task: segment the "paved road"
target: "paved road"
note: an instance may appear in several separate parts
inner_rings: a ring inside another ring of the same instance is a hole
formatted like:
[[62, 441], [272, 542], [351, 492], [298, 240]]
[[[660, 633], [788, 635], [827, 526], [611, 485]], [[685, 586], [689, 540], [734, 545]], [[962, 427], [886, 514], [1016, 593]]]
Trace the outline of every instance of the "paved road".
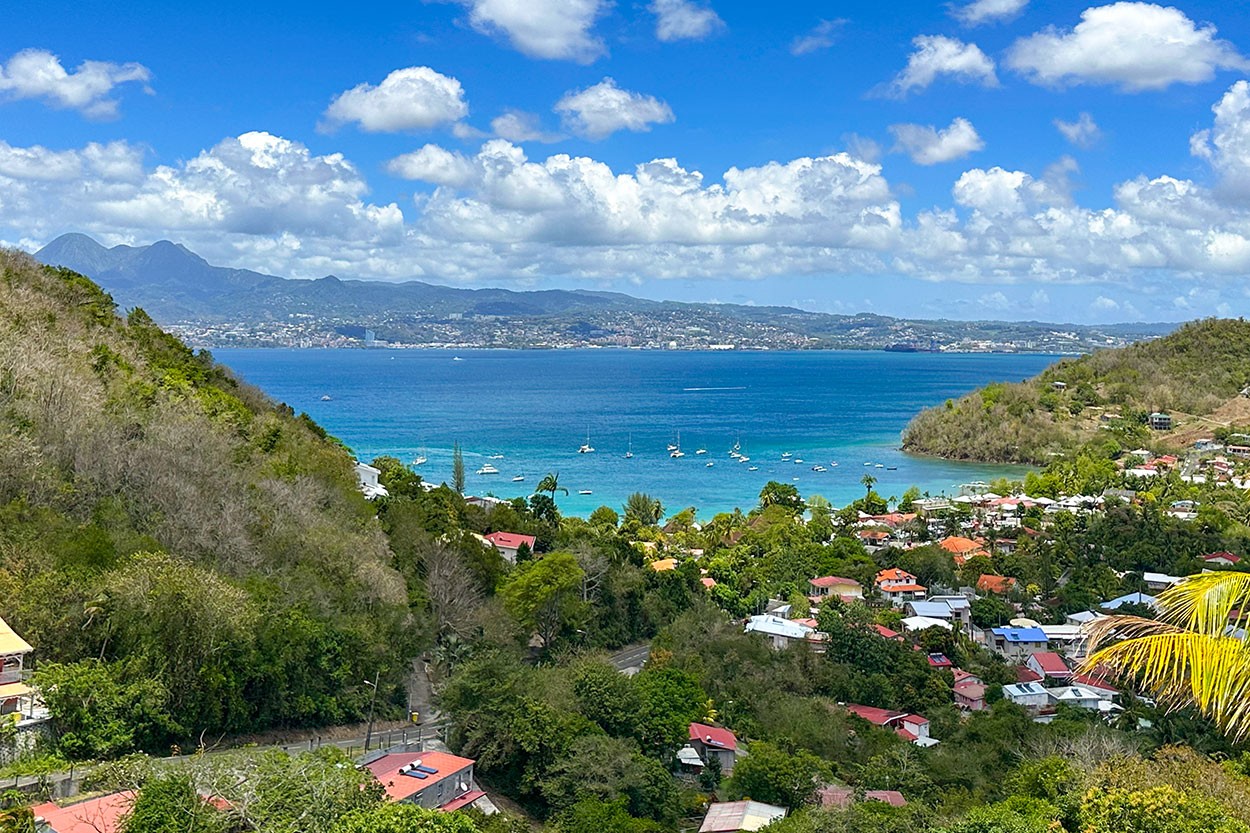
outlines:
[[627, 646], [609, 657], [609, 662], [619, 671], [626, 673], [637, 673], [642, 667], [650, 655], [650, 647], [648, 643]]

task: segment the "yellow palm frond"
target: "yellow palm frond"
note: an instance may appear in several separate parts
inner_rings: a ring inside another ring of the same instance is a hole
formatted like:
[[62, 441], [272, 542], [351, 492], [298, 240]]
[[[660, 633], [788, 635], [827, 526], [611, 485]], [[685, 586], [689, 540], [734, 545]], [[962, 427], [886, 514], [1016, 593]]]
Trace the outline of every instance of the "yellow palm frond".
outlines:
[[[1125, 616], [1115, 616], [1099, 620], [1090, 630], [1092, 634], [1091, 653], [1082, 666], [1083, 671], [1109, 672], [1116, 676], [1134, 678], [1146, 691], [1173, 709], [1190, 705], [1214, 721], [1228, 735], [1237, 740], [1250, 735], [1250, 646], [1243, 640], [1227, 636], [1192, 632], [1170, 623]], [[1108, 645], [1101, 645], [1112, 637], [1120, 640]]]
[[1216, 572], [1192, 576], [1160, 594], [1157, 600], [1163, 612], [1160, 618], [1187, 630], [1213, 636], [1223, 635], [1229, 623], [1229, 618], [1234, 610], [1244, 610], [1250, 606], [1250, 573], [1236, 572]]

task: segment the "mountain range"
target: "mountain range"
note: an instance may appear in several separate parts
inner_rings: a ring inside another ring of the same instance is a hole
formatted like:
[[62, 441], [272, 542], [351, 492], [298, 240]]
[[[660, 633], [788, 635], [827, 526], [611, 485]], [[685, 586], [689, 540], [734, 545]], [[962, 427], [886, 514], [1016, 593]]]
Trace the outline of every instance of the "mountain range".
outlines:
[[85, 234], [69, 233], [56, 238], [34, 255], [41, 262], [68, 268], [95, 279], [123, 307], [141, 307], [156, 320], [199, 346], [337, 344], [359, 343], [366, 330], [372, 341], [428, 346], [509, 347], [627, 346], [700, 348], [731, 345], [738, 348], [866, 348], [1080, 352], [1155, 337], [1175, 328], [1169, 324], [1130, 324], [1094, 326], [1024, 322], [908, 320], [872, 314], [834, 315], [787, 307], [684, 303], [641, 299], [620, 293], [582, 290], [517, 291], [497, 288], [463, 289], [417, 281], [395, 282], [341, 279], [333, 275], [314, 280], [293, 280], [242, 269], [215, 266], [180, 244], [164, 240], [150, 245], [105, 247]]

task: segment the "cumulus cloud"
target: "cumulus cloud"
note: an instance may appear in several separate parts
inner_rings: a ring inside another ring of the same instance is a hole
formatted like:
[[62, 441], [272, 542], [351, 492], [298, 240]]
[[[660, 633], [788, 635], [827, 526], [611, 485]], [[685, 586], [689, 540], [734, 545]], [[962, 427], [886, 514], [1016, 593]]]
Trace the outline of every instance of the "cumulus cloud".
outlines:
[[892, 97], [904, 97], [914, 91], [923, 91], [942, 76], [964, 83], [974, 83], [989, 87], [998, 86], [994, 62], [975, 44], [965, 43], [957, 39], [938, 35], [922, 35], [912, 39], [915, 49], [909, 57], [906, 67], [887, 85], [877, 91]]
[[514, 142], [522, 142], [533, 141], [544, 143], [550, 143], [559, 141], [564, 138], [560, 134], [543, 130], [537, 115], [521, 111], [509, 110], [492, 120], [491, 128], [495, 136]]
[[1090, 148], [1100, 139], [1102, 134], [1100, 129], [1088, 112], [1082, 112], [1076, 121], [1069, 122], [1056, 118], [1053, 123], [1057, 129], [1069, 143], [1081, 148]]
[[368, 132], [395, 132], [423, 130], [458, 121], [467, 116], [469, 111], [460, 81], [423, 65], [394, 70], [378, 86], [362, 83], [338, 95], [323, 114], [328, 126], [355, 123]]
[[1240, 197], [1250, 196], [1250, 83], [1238, 80], [1212, 108], [1215, 117], [1213, 129], [1198, 132], [1191, 140], [1191, 150], [1195, 155], [1208, 160], [1221, 179], [1222, 190]]
[[668, 42], [685, 39], [703, 39], [723, 29], [725, 25], [723, 21], [709, 5], [701, 4], [687, 0], [653, 0], [649, 7], [650, 11], [657, 16], [656, 33], [658, 40]]
[[896, 139], [896, 150], [907, 153], [914, 162], [921, 165], [932, 165], [961, 158], [984, 148], [985, 144], [971, 123], [966, 119], [958, 117], [946, 128], [939, 131], [932, 126], [913, 124], [892, 125], [889, 129]]
[[954, 17], [966, 25], [973, 26], [994, 22], [999, 22], [1011, 19], [1020, 14], [1027, 5], [1030, 0], [975, 0], [967, 5], [952, 7], [951, 12]]
[[643, 132], [650, 130], [652, 124], [670, 123], [675, 120], [674, 114], [666, 103], [654, 97], [621, 89], [610, 76], [597, 84], [584, 90], [567, 92], [555, 105], [554, 111], [561, 115], [570, 131], [595, 140], [600, 140], [620, 130]]
[[412, 180], [418, 180], [442, 186], [464, 186], [473, 181], [476, 168], [471, 161], [458, 152], [449, 151], [435, 144], [427, 144], [418, 150], [395, 158], [389, 161], [386, 166], [388, 172], [399, 177]]
[[595, 21], [607, 8], [609, 0], [454, 0], [469, 9], [469, 19], [474, 28], [484, 33], [505, 36], [519, 52], [535, 58], [591, 63], [607, 52], [603, 41], [592, 33]]
[[1113, 85], [1130, 92], [1163, 89], [1175, 83], [1194, 84], [1210, 80], [1218, 69], [1246, 70], [1250, 65], [1231, 44], [1216, 37], [1217, 29], [1209, 24], [1198, 26], [1177, 8], [1141, 2], [1120, 2], [1086, 9], [1074, 29], [1062, 30], [1051, 27], [1015, 42], [1008, 52], [1007, 65], [1036, 84], [1055, 87], [1079, 84]]
[[793, 55], [798, 56], [829, 48], [835, 43], [841, 30], [847, 21], [843, 18], [833, 20], [821, 20], [809, 33], [795, 38], [791, 44], [790, 50]]
[[152, 76], [149, 69], [138, 63], [115, 63], [99, 61], [85, 61], [72, 72], [65, 69], [57, 55], [44, 50], [28, 49], [19, 52], [0, 66], [0, 100], [37, 99], [57, 108], [78, 110], [89, 118], [106, 119], [118, 116], [118, 101], [109, 95], [121, 84], [135, 82], [147, 85]]

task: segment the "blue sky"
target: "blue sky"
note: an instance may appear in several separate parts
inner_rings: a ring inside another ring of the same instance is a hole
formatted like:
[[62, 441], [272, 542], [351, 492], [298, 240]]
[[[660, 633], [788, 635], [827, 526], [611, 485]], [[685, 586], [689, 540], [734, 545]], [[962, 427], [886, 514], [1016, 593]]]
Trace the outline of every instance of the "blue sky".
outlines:
[[0, 242], [31, 249], [66, 231], [86, 231], [107, 244], [178, 240], [215, 262], [296, 277], [414, 278], [466, 285], [609, 288], [657, 298], [791, 304], [824, 311], [1098, 322], [1244, 314], [1250, 291], [1250, 10], [1241, 4], [1190, 1], [1181, 5], [1011, 0], [762, 4], [724, 0], [460, 0], [331, 6], [306, 3], [126, 3], [25, 4], [0, 13]]

